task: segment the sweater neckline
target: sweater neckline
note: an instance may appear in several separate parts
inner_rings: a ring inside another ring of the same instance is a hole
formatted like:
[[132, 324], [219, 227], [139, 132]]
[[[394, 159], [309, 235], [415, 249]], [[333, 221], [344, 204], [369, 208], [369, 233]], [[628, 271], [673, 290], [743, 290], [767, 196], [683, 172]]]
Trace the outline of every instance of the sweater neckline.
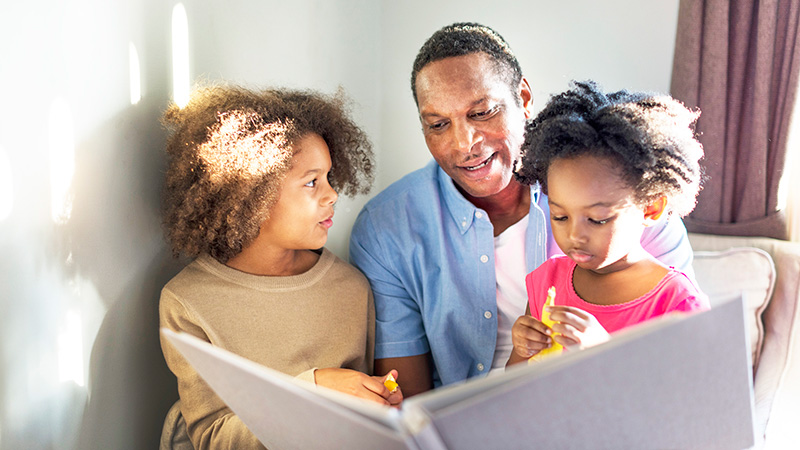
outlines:
[[323, 248], [318, 260], [308, 271], [297, 275], [279, 276], [256, 275], [243, 272], [221, 263], [206, 253], [198, 257], [195, 262], [205, 269], [226, 280], [247, 287], [264, 291], [273, 291], [303, 289], [319, 281], [327, 272], [335, 261], [335, 255], [325, 248]]

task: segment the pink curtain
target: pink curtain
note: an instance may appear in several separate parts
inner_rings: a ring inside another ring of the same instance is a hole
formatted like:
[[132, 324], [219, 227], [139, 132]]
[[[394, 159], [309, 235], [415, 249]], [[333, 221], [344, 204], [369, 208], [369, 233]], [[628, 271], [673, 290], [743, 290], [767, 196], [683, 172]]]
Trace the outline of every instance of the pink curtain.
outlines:
[[697, 209], [684, 220], [690, 231], [713, 234], [775, 237], [783, 240], [788, 236], [785, 217], [778, 204], [778, 186], [784, 171], [787, 137], [797, 91], [800, 62], [800, 42], [798, 34], [800, 0], [681, 0], [671, 87], [672, 95], [691, 107], [699, 107], [702, 112], [697, 128], [706, 153], [703, 163], [708, 178], [698, 198]]

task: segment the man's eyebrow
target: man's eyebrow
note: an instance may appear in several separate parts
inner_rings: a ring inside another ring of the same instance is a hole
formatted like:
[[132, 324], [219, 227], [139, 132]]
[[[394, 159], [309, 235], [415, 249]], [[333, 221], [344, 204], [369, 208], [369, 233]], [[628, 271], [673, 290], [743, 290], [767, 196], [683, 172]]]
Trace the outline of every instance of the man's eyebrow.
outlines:
[[[420, 117], [422, 118], [437, 117], [442, 117], [442, 115], [435, 112], [427, 112], [421, 111], [420, 113]], [[487, 97], [483, 97], [473, 102], [468, 106], [471, 108], [480, 105], [480, 104], [488, 102], [489, 100]]]

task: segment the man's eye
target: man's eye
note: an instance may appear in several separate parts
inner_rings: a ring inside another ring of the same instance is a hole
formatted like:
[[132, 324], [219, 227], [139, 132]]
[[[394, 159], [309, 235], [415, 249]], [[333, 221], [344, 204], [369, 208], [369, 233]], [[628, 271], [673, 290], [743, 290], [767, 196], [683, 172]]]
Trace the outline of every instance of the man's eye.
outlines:
[[315, 187], [317, 181], [318, 180], [314, 179], [305, 184], [305, 186], [310, 187]]
[[492, 116], [497, 110], [497, 107], [493, 107], [487, 110], [473, 113], [473, 117], [478, 119], [485, 118]]
[[437, 123], [430, 124], [428, 125], [428, 129], [431, 130], [438, 130], [442, 129], [446, 126], [447, 122], [435, 122]]

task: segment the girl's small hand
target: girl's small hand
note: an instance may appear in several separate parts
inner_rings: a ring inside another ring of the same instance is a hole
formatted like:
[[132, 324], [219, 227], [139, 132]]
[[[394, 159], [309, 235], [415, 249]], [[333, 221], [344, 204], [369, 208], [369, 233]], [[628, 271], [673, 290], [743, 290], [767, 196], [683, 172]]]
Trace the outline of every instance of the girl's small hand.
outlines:
[[[401, 389], [398, 387], [396, 392], [390, 393], [389, 389], [384, 385], [385, 376], [369, 376], [365, 374], [351, 369], [333, 368], [315, 370], [315, 380], [316, 384], [322, 386], [367, 400], [391, 406], [398, 406], [402, 403], [403, 397]], [[397, 379], [398, 375], [396, 370], [389, 371]]]
[[553, 331], [558, 334], [553, 338], [563, 346], [577, 345], [581, 348], [590, 347], [608, 341], [610, 337], [608, 333], [593, 315], [581, 309], [573, 307], [561, 305], [555, 305], [547, 308], [550, 313], [550, 318], [556, 322], [553, 326]]
[[529, 315], [523, 315], [516, 320], [512, 327], [512, 339], [513, 349], [510, 357], [507, 366], [521, 362], [526, 360], [540, 351], [550, 346], [552, 341], [550, 328]]

